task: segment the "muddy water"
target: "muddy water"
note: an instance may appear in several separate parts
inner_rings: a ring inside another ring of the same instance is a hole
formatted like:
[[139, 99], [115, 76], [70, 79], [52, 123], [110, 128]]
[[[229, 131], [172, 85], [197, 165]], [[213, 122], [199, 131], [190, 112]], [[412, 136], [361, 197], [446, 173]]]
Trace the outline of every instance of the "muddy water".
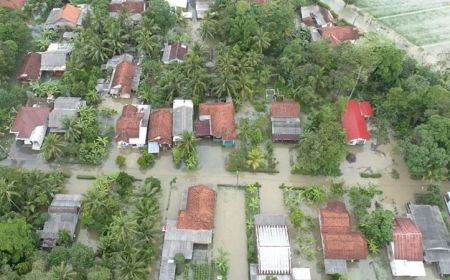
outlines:
[[218, 191], [215, 219], [214, 242], [214, 249], [222, 248], [229, 253], [229, 262], [230, 268], [228, 276], [228, 279], [233, 280], [247, 280], [248, 278], [247, 251], [245, 226], [244, 193], [243, 191], [231, 188], [220, 188]]

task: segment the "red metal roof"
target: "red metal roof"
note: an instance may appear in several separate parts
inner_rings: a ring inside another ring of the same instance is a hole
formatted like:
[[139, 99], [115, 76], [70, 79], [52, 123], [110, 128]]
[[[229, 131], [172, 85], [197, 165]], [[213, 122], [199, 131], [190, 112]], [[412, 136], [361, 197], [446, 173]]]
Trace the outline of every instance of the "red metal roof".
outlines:
[[21, 10], [25, 3], [25, 0], [0, 0], [0, 7], [2, 7], [14, 9]]
[[59, 17], [75, 24], [77, 24], [81, 13], [81, 9], [77, 7], [70, 4], [65, 4], [61, 9]]
[[346, 109], [342, 118], [342, 125], [346, 132], [347, 138], [347, 142], [357, 139], [363, 139], [367, 140], [370, 138], [368, 130], [366, 121], [363, 116], [361, 111], [360, 104], [357, 100], [351, 99], [347, 104]]
[[50, 112], [50, 108], [26, 107], [21, 107], [17, 113], [15, 120], [10, 131], [13, 133], [18, 133], [17, 138], [23, 138], [25, 139], [30, 138], [33, 130], [38, 126], [47, 125], [48, 117]]
[[180, 229], [203, 230], [210, 230], [214, 228], [214, 218], [215, 202], [216, 198], [215, 195], [215, 191], [206, 186], [202, 185], [197, 185], [189, 188], [188, 193], [187, 203], [186, 210], [180, 210], [177, 221], [177, 228]]
[[330, 39], [333, 45], [336, 45], [342, 42], [352, 40], [357, 40], [359, 37], [359, 33], [357, 29], [351, 26], [334, 26], [330, 27], [326, 27], [319, 29], [320, 33], [321, 33], [322, 37]]
[[339, 201], [334, 201], [328, 203], [326, 208], [320, 210], [320, 227], [323, 246], [324, 258], [329, 259], [355, 260], [366, 259], [368, 255], [367, 243], [365, 237], [359, 232], [353, 232], [351, 226], [351, 219], [344, 203]]
[[199, 137], [211, 136], [211, 129], [210, 120], [205, 120], [201, 121], [195, 121], [194, 124], [194, 128], [195, 134], [198, 138]]
[[109, 6], [109, 12], [120, 12], [118, 11], [122, 9], [123, 6], [128, 12], [133, 13], [142, 13], [145, 9], [145, 5], [143, 1], [126, 1], [122, 3], [110, 3]]
[[173, 118], [172, 113], [170, 108], [163, 108], [165, 109], [160, 109], [152, 112], [150, 117], [150, 121], [148, 133], [148, 141], [157, 141], [161, 145], [172, 145], [172, 124]]
[[31, 52], [24, 56], [20, 69], [17, 75], [17, 80], [26, 81], [32, 81], [37, 80], [39, 79], [41, 62], [41, 55], [38, 53]]
[[183, 60], [188, 51], [188, 49], [186, 45], [181, 43], [182, 42], [177, 42], [172, 44], [171, 43], [171, 47], [169, 56], [169, 60], [180, 59], [178, 60]]
[[359, 103], [360, 107], [361, 113], [365, 118], [372, 117], [374, 116], [373, 110], [371, 105], [370, 103], [366, 101], [363, 101]]
[[123, 141], [128, 143], [130, 138], [139, 138], [140, 124], [141, 121], [144, 116], [144, 112], [138, 112], [138, 108], [132, 105], [125, 105], [123, 108], [122, 114], [118, 120], [116, 124], [116, 132], [115, 141]]
[[271, 105], [271, 116], [274, 117], [299, 117], [300, 113], [300, 106], [298, 102], [292, 101], [284, 101], [280, 102], [273, 102]]
[[418, 261], [423, 261], [423, 244], [422, 233], [418, 229], [414, 222], [410, 218], [406, 217], [398, 217], [394, 219], [394, 228], [393, 232], [394, 246], [394, 255], [395, 259], [401, 260]]
[[133, 81], [134, 76], [138, 66], [133, 63], [127, 61], [123, 61], [116, 66], [114, 77], [112, 81], [112, 87], [114, 87], [120, 85], [121, 87], [121, 93], [131, 93], [131, 92]]
[[201, 103], [199, 106], [199, 116], [211, 116], [211, 127], [212, 133], [214, 137], [218, 137], [224, 140], [235, 140], [236, 136], [234, 115], [235, 117], [234, 106], [232, 102], [223, 102], [219, 103]]

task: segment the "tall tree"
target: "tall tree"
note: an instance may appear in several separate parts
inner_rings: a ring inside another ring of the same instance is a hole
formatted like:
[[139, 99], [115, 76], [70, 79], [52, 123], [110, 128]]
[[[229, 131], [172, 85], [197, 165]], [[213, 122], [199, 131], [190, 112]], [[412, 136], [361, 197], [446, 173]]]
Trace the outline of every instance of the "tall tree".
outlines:
[[63, 149], [62, 151], [63, 145], [63, 140], [61, 136], [55, 133], [49, 133], [51, 134], [47, 135], [42, 146], [42, 151], [45, 159], [49, 161], [52, 160], [58, 160], [63, 154]]

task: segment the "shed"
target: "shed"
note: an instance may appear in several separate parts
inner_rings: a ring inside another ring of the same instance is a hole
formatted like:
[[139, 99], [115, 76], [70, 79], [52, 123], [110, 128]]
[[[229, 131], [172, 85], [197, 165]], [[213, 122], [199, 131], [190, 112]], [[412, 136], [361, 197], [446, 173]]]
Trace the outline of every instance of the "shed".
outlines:
[[300, 106], [298, 102], [292, 101], [283, 101], [281, 102], [272, 102], [270, 110], [271, 114], [272, 132], [272, 140], [275, 141], [290, 142], [294, 142], [298, 141], [301, 133], [300, 110]]
[[82, 107], [86, 106], [86, 102], [79, 97], [59, 97], [55, 99], [53, 109], [50, 113], [49, 118], [49, 122], [48, 126], [51, 132], [66, 132], [63, 126], [63, 122], [65, 118], [74, 118], [78, 116], [78, 114]]

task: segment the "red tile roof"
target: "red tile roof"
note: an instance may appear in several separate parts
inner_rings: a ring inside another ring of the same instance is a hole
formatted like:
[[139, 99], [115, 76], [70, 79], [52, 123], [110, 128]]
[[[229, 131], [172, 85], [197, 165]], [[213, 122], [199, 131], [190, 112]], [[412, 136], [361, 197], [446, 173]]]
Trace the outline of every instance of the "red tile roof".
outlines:
[[344, 202], [334, 201], [328, 203], [326, 208], [320, 210], [320, 228], [321, 232], [324, 256], [325, 259], [331, 259], [354, 260], [366, 259], [368, 255], [367, 243], [363, 235], [359, 232], [352, 232], [351, 225], [351, 219]]
[[122, 110], [122, 114], [117, 121], [116, 126], [116, 132], [115, 141], [123, 141], [128, 143], [130, 138], [139, 138], [140, 123], [144, 116], [144, 112], [138, 112], [138, 108], [132, 105], [125, 105]]
[[150, 118], [150, 122], [148, 132], [148, 141], [157, 141], [161, 145], [172, 145], [172, 126], [173, 118], [172, 113], [170, 108], [163, 108], [165, 109], [160, 109], [152, 112]]
[[34, 53], [29, 53], [23, 58], [21, 66], [19, 71], [17, 75], [17, 80], [26, 81], [32, 81], [37, 80], [39, 79], [41, 62], [41, 54], [37, 53], [32, 52]]
[[367, 123], [362, 114], [360, 104], [357, 100], [351, 99], [347, 104], [346, 109], [342, 118], [342, 125], [346, 132], [348, 142], [355, 139], [363, 139], [368, 140], [370, 137], [367, 127]]
[[274, 117], [299, 117], [300, 113], [300, 106], [298, 102], [292, 101], [284, 101], [280, 102], [273, 102], [271, 105], [271, 116]]
[[30, 138], [33, 130], [38, 126], [47, 125], [48, 117], [50, 112], [50, 108], [26, 107], [21, 107], [17, 113], [15, 120], [10, 131], [13, 133], [18, 133], [17, 138], [23, 138], [25, 139]]
[[345, 233], [351, 231], [351, 221], [349, 213], [346, 208], [345, 203], [338, 201], [334, 201], [328, 203], [326, 208], [320, 210], [321, 224], [321, 231], [324, 233]]
[[216, 197], [215, 196], [215, 191], [203, 185], [197, 185], [189, 188], [188, 193], [187, 203], [186, 210], [180, 210], [177, 221], [177, 228], [180, 229], [203, 230], [210, 230], [214, 228], [214, 214]]
[[422, 233], [418, 229], [414, 222], [410, 218], [406, 217], [398, 217], [394, 219], [393, 241], [394, 243], [394, 255], [395, 259], [401, 260], [418, 261], [423, 261], [423, 244]]
[[133, 83], [133, 79], [137, 69], [137, 65], [133, 63], [127, 61], [123, 61], [117, 65], [115, 71], [111, 86], [114, 87], [121, 85], [121, 93], [131, 93]]
[[25, 0], [0, 0], [0, 7], [2, 7], [14, 9], [21, 10], [25, 3]]
[[126, 1], [122, 3], [110, 3], [109, 6], [109, 12], [119, 12], [122, 8], [123, 6], [128, 12], [133, 13], [142, 13], [145, 9], [145, 5], [143, 1]]
[[235, 123], [234, 115], [235, 117], [234, 106], [232, 102], [223, 102], [219, 103], [201, 103], [199, 106], [199, 116], [211, 116], [211, 129], [214, 137], [220, 138], [223, 140], [235, 140], [236, 136]]
[[177, 42], [172, 44], [171, 43], [171, 47], [169, 56], [169, 60], [180, 59], [178, 60], [183, 60], [188, 51], [188, 49], [186, 45], [181, 43], [182, 42]]
[[333, 45], [336, 45], [342, 42], [352, 40], [357, 40], [359, 37], [359, 33], [357, 29], [351, 26], [334, 26], [330, 27], [326, 27], [319, 29], [320, 33], [321, 33], [322, 37], [330, 39]]
[[195, 134], [198, 138], [199, 137], [211, 136], [211, 129], [210, 120], [205, 120], [201, 121], [195, 121], [194, 124], [194, 128]]
[[59, 18], [64, 19], [75, 24], [79, 23], [78, 22], [78, 20], [81, 14], [81, 9], [77, 7], [70, 4], [65, 4], [61, 9], [60, 13]]

